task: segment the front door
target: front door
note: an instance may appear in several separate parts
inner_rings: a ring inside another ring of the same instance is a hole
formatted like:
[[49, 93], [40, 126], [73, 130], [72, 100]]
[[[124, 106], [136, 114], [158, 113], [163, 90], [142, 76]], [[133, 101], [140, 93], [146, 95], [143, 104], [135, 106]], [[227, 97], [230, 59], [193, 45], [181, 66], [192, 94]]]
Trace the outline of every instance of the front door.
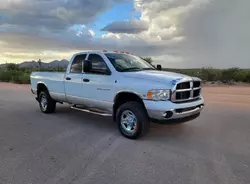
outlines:
[[83, 88], [83, 61], [85, 60], [86, 56], [86, 54], [82, 54], [84, 55], [77, 55], [72, 62], [70, 70], [66, 73], [65, 80], [65, 88], [66, 98], [69, 103], [74, 104], [82, 104], [83, 102], [84, 91]]
[[84, 66], [83, 89], [85, 93], [86, 101], [87, 105], [93, 108], [96, 108], [110, 111], [112, 112], [113, 105], [114, 89], [113, 90], [114, 80], [110, 70], [102, 57], [98, 54], [89, 54], [88, 59], [88, 60], [84, 62], [89, 62], [88, 68], [87, 69], [85, 64]]

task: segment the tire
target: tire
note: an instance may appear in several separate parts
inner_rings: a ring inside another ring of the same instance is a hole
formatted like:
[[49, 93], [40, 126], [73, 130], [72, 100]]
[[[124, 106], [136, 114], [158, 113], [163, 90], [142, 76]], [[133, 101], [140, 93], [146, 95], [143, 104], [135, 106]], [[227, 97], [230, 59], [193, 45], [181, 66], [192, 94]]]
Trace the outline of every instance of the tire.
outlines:
[[[56, 107], [56, 103], [50, 96], [48, 92], [49, 91], [42, 91], [39, 95], [38, 100], [40, 108], [40, 110], [44, 113], [51, 113], [55, 112]], [[46, 106], [45, 104], [46, 102]]]
[[[150, 125], [150, 121], [147, 114], [146, 110], [144, 108], [140, 103], [136, 102], [127, 102], [119, 107], [116, 114], [116, 118], [118, 125], [119, 130], [122, 135], [127, 138], [132, 139], [136, 139], [143, 136], [144, 135], [148, 132]], [[134, 120], [132, 124], [131, 121], [128, 120], [132, 120], [135, 116], [136, 120], [135, 122]], [[126, 126], [126, 123], [122, 123], [124, 122], [129, 122], [127, 123], [131, 125], [130, 126]], [[136, 125], [132, 128], [131, 124], [134, 125]], [[126, 120], [125, 120], [127, 117], [128, 121]], [[129, 130], [127, 129], [131, 129], [131, 131]]]

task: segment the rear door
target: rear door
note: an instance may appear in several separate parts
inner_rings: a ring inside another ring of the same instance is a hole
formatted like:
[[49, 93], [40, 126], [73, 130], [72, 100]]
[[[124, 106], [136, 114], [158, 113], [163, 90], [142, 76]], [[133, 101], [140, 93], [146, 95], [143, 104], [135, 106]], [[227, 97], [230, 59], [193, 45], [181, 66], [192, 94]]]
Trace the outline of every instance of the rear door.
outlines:
[[74, 104], [82, 104], [83, 102], [84, 91], [82, 86], [83, 82], [83, 63], [85, 59], [87, 54], [83, 54], [81, 55], [77, 55], [73, 60], [69, 70], [66, 74], [65, 79], [65, 89], [66, 97], [68, 102]]

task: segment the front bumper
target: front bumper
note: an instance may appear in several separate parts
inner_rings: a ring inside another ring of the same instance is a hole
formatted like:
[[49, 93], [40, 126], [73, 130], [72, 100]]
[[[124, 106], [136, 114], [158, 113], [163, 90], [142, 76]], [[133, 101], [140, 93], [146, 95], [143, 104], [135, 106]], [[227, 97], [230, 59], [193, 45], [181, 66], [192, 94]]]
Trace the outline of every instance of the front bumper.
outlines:
[[148, 114], [151, 119], [162, 120], [180, 119], [190, 117], [192, 116], [200, 113], [204, 107], [204, 100], [202, 97], [195, 101], [183, 103], [174, 103], [170, 101], [158, 101], [144, 100], [144, 104], [147, 110]]

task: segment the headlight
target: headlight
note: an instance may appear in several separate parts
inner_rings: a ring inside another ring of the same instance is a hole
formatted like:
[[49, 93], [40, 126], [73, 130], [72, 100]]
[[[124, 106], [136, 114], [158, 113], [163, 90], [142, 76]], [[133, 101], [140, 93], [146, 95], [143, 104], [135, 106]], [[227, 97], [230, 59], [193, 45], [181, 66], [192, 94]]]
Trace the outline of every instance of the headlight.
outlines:
[[168, 89], [156, 89], [148, 91], [147, 96], [148, 99], [152, 100], [161, 101], [165, 101], [170, 99], [170, 90]]

